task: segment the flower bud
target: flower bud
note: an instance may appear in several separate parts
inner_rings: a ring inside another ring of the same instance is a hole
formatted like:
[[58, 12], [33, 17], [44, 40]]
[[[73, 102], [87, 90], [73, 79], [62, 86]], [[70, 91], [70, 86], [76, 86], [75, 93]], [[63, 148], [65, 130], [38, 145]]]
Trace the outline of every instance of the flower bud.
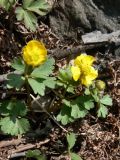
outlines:
[[95, 85], [100, 91], [104, 90], [106, 86], [105, 82], [101, 80], [96, 80]]

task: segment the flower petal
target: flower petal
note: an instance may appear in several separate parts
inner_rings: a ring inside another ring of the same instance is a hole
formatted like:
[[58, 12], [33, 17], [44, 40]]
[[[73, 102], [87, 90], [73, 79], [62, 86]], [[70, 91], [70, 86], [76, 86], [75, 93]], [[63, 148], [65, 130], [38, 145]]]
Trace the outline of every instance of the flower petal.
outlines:
[[92, 67], [90, 67], [86, 68], [86, 69], [83, 73], [80, 79], [81, 83], [82, 84], [88, 87], [88, 86], [92, 84], [92, 81], [96, 79], [98, 76], [98, 71], [96, 70]]
[[84, 54], [82, 54], [76, 58], [74, 62], [75, 64], [76, 65], [80, 67], [81, 68], [83, 68], [85, 66], [91, 66], [95, 60], [96, 59], [92, 56]]
[[77, 81], [79, 78], [81, 74], [80, 68], [77, 66], [71, 66], [71, 70], [72, 74], [74, 80]]

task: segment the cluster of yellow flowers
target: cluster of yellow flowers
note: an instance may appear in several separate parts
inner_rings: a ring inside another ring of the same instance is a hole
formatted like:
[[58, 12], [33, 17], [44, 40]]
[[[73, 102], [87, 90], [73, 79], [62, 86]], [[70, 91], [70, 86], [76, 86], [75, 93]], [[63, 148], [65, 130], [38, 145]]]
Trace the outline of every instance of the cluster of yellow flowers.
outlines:
[[95, 62], [95, 58], [92, 56], [84, 54], [81, 54], [81, 55], [77, 57], [74, 61], [74, 66], [71, 67], [71, 70], [73, 77], [74, 80], [77, 81], [79, 80], [81, 84], [82, 84], [88, 87], [88, 86], [92, 84], [92, 81], [98, 77], [98, 71], [94, 69], [93, 65], [92, 67], [94, 60]]
[[[96, 59], [92, 56], [84, 54], [79, 55], [74, 61], [74, 66], [71, 66], [71, 70], [72, 74], [74, 80], [77, 81], [79, 80], [81, 84], [86, 85], [84, 86], [88, 86], [93, 83], [91, 82], [98, 77], [98, 71], [94, 69], [94, 67], [92, 65], [95, 60]], [[26, 64], [35, 67], [40, 65], [44, 63], [47, 58], [47, 50], [42, 42], [40, 42], [36, 40], [31, 40], [31, 41], [27, 43], [27, 44], [23, 49], [23, 58]]]

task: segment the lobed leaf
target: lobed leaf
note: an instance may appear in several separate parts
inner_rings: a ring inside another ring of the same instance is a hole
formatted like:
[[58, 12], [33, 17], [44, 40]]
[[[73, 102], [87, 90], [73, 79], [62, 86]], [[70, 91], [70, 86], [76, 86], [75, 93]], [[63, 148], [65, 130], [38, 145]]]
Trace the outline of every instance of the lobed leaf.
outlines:
[[71, 115], [74, 119], [81, 118], [85, 117], [86, 116], [88, 112], [87, 111], [84, 107], [80, 106], [77, 104], [76, 104], [72, 106], [71, 111]]
[[22, 58], [16, 58], [16, 60], [15, 58], [11, 64], [11, 67], [18, 71], [22, 72], [23, 73], [25, 69], [25, 66], [22, 60]]
[[68, 149], [70, 150], [74, 147], [76, 140], [75, 134], [73, 133], [69, 133], [71, 134], [67, 134], [67, 135]]
[[49, 77], [43, 81], [44, 85], [49, 88], [54, 89], [56, 85], [56, 81], [54, 80], [57, 80], [53, 77]]
[[20, 90], [25, 81], [24, 77], [20, 76], [22, 75], [12, 73], [10, 74], [8, 74], [7, 79], [7, 87], [10, 88], [15, 88], [16, 90]]
[[71, 108], [65, 105], [64, 105], [61, 110], [57, 117], [57, 121], [61, 121], [62, 124], [65, 125], [69, 123], [74, 121], [74, 120], [71, 116]]
[[7, 12], [11, 6], [15, 3], [15, 0], [0, 0], [0, 7], [3, 7]]
[[38, 67], [35, 69], [34, 70], [31, 74], [31, 76], [39, 78], [45, 78], [49, 76], [51, 74], [52, 74], [54, 68], [55, 60], [52, 58], [48, 58], [46, 62], [42, 65]]
[[25, 2], [25, 0], [24, 1], [24, 5], [25, 9], [28, 9], [26, 10], [31, 11], [37, 13], [39, 15], [43, 16], [47, 14], [50, 9], [50, 6], [47, 1], [43, 0], [36, 0], [32, 1], [32, 0], [29, 2]]
[[15, 117], [21, 116], [25, 116], [27, 113], [27, 109], [24, 102], [17, 100], [10, 100], [12, 101], [7, 100], [5, 101], [2, 103], [1, 102], [0, 109], [0, 114], [2, 115], [4, 115], [9, 116], [7, 115], [13, 116], [17, 116]]
[[93, 96], [87, 95], [81, 95], [83, 96], [79, 96], [75, 101], [77, 101], [75, 103], [79, 104], [84, 107], [85, 107], [85, 109], [89, 110], [93, 108], [94, 108], [94, 101], [93, 103], [94, 99], [91, 97]]
[[112, 100], [110, 96], [109, 95], [105, 95], [101, 100], [100, 98], [100, 102], [105, 105], [112, 106]]
[[107, 107], [102, 104], [100, 104], [100, 106], [97, 112], [98, 117], [101, 117], [106, 118], [107, 114], [108, 116], [108, 111]]
[[26, 8], [30, 6], [34, 1], [35, 0], [23, 0], [23, 7]]
[[45, 89], [45, 87], [48, 87], [54, 89], [56, 85], [56, 80], [55, 82], [56, 78], [54, 77], [49, 77], [52, 73], [54, 68], [55, 60], [52, 58], [49, 59], [42, 65], [34, 69], [35, 70], [31, 73], [31, 77], [32, 77], [34, 78], [29, 78], [28, 81], [35, 94], [37, 94], [37, 93], [41, 95], [44, 95]]
[[35, 31], [37, 26], [37, 18], [34, 13], [31, 12], [26, 10], [25, 9], [21, 7], [17, 7], [15, 11], [17, 20], [20, 21], [24, 21], [24, 23], [26, 27], [27, 28], [31, 30], [31, 31]]
[[29, 130], [30, 126], [30, 125], [27, 119], [23, 118], [11, 117], [4, 117], [6, 118], [2, 118], [0, 121], [1, 130], [5, 133], [8, 134], [14, 135], [16, 136], [20, 134], [20, 135], [27, 132]]
[[43, 96], [45, 93], [45, 86], [43, 82], [43, 79], [35, 79], [29, 78], [28, 81], [35, 94], [39, 94]]

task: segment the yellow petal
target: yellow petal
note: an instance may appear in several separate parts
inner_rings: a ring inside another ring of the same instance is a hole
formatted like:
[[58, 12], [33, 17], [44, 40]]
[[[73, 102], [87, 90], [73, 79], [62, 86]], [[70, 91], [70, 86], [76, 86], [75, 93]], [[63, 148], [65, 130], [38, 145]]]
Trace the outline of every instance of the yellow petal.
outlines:
[[94, 68], [90, 66], [91, 67], [86, 68], [86, 69], [83, 73], [80, 79], [81, 83], [82, 84], [88, 87], [88, 86], [92, 84], [92, 81], [96, 79], [98, 76], [98, 71], [94, 69]]
[[43, 43], [36, 40], [31, 40], [31, 41], [27, 43], [27, 44], [23, 49], [23, 58], [24, 60], [27, 64], [32, 66], [35, 67], [43, 63], [44, 63], [45, 59], [46, 61], [47, 55], [47, 51]]
[[80, 68], [76, 66], [72, 66], [71, 69], [72, 75], [74, 80], [77, 81], [79, 78], [81, 73]]
[[92, 56], [84, 54], [82, 54], [76, 58], [74, 62], [75, 64], [76, 65], [80, 67], [81, 68], [82, 68], [87, 65], [87, 66], [91, 66], [95, 60], [96, 59]]

